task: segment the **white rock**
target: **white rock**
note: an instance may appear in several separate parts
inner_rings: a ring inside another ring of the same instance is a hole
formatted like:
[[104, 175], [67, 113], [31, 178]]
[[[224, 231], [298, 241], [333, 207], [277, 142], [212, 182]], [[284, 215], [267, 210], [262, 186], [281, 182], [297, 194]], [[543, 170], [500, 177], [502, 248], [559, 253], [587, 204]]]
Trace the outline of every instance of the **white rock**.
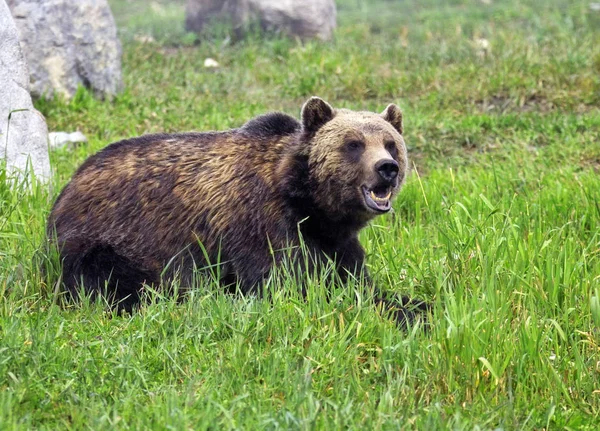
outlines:
[[219, 67], [219, 63], [215, 60], [211, 58], [206, 58], [204, 62], [204, 67], [207, 68], [215, 68]]
[[38, 179], [47, 180], [51, 175], [48, 151], [48, 132], [44, 117], [38, 111], [34, 109], [29, 92], [29, 77], [27, 65], [20, 47], [16, 25], [4, 0], [0, 0], [0, 159], [5, 159], [8, 173], [20, 176], [26, 171], [31, 169]]
[[134, 35], [134, 40], [141, 43], [146, 44], [152, 44], [156, 42], [154, 38], [150, 35], [142, 34], [138, 34]]
[[85, 135], [79, 131], [75, 132], [68, 133], [66, 132], [50, 132], [48, 140], [51, 148], [59, 148], [63, 147], [68, 144], [84, 143], [88, 141]]

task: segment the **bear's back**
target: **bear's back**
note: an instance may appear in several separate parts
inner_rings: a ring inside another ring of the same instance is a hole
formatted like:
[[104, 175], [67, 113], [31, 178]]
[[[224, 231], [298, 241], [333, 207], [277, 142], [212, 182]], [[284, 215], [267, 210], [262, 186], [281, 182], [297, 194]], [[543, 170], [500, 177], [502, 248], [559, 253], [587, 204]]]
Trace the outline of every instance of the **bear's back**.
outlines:
[[56, 235], [60, 244], [73, 238], [85, 238], [85, 242], [106, 241], [126, 254], [156, 257], [155, 262], [169, 258], [190, 243], [200, 240], [209, 247], [219, 243], [224, 236], [263, 236], [268, 225], [280, 225], [279, 201], [276, 188], [276, 169], [282, 154], [300, 130], [300, 123], [285, 114], [273, 113], [253, 119], [240, 128], [221, 132], [146, 135], [113, 143], [88, 159], [78, 170], [57, 200], [49, 218], [49, 234]]
[[212, 156], [219, 157], [227, 144], [236, 149], [250, 153], [259, 153], [272, 152], [279, 155], [282, 149], [272, 143], [301, 132], [301, 124], [294, 118], [279, 111], [259, 116], [245, 123], [241, 128], [220, 132], [193, 132], [169, 134], [165, 133], [149, 134], [112, 143], [87, 159], [78, 169], [72, 178], [75, 178], [90, 168], [105, 170], [116, 169], [120, 170], [133, 167], [127, 161], [134, 158], [140, 162], [133, 165], [138, 173], [143, 170], [141, 164], [146, 161], [164, 161], [173, 163], [181, 156], [193, 156], [199, 162], [203, 159], [208, 159]]

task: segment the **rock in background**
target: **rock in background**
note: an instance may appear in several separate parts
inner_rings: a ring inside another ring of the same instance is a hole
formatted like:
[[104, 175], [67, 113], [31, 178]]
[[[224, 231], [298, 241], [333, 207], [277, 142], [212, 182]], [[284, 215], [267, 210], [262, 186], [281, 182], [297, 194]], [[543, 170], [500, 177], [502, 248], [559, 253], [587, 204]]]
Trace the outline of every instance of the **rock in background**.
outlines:
[[23, 52], [29, 65], [31, 82], [31, 94], [37, 97], [44, 95], [51, 96], [55, 91], [71, 99], [79, 84], [93, 90], [96, 95], [101, 97], [114, 95], [119, 92], [122, 86], [121, 67], [121, 46], [117, 36], [116, 24], [106, 0], [7, 0], [17, 26]]
[[206, 23], [214, 19], [226, 19], [230, 21], [237, 33], [246, 23], [256, 20], [266, 29], [279, 31], [290, 36], [296, 36], [304, 39], [315, 38], [326, 40], [330, 39], [336, 26], [336, 8], [334, 0], [305, 0], [301, 1], [293, 0], [187, 0], [186, 9], [186, 30], [201, 33]]
[[0, 159], [5, 159], [7, 169], [10, 175], [16, 171], [23, 172], [30, 167], [39, 179], [50, 179], [50, 167], [48, 153], [48, 132], [44, 118], [33, 106], [29, 91], [29, 76], [26, 63], [20, 47], [17, 28], [7, 5], [4, 0], [0, 0]]

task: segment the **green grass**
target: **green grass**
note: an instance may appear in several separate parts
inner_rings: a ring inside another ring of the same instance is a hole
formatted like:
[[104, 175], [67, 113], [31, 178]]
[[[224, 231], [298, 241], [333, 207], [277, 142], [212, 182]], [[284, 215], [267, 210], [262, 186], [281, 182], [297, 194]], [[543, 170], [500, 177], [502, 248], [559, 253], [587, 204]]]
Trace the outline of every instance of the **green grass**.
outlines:
[[[111, 101], [99, 101], [82, 89], [71, 102], [58, 99], [36, 101], [52, 130], [83, 130], [90, 144], [50, 154], [56, 174], [50, 187], [35, 184], [31, 188], [0, 177], [0, 429], [454, 429], [598, 429], [600, 417], [600, 49], [600, 13], [589, 10], [588, 1], [536, 0], [373, 1], [347, 0], [339, 1], [339, 27], [331, 43], [305, 42], [255, 35], [234, 45], [217, 32], [199, 40], [183, 31], [183, 1], [135, 2], [111, 0], [124, 45], [125, 92]], [[55, 286], [60, 273], [51, 265], [48, 281], [39, 270], [55, 258], [44, 254], [44, 224], [53, 200], [83, 159], [114, 140], [148, 132], [221, 129], [239, 126], [251, 117], [269, 110], [281, 110], [297, 116], [303, 100], [317, 94], [339, 107], [380, 111], [391, 101], [403, 107], [407, 142], [415, 169], [395, 204], [395, 213], [379, 218], [360, 235], [369, 255], [370, 270], [382, 288], [433, 302], [433, 325], [428, 333], [418, 326], [404, 333], [378, 314], [356, 286], [335, 286], [331, 301], [325, 300], [326, 276], [310, 278], [307, 300], [301, 299], [290, 277], [271, 281], [271, 301], [227, 296], [211, 280], [201, 280], [186, 303], [159, 298], [131, 317], [112, 316], [100, 303], [60, 307]], [[203, 68], [204, 58], [213, 57], [222, 65], [217, 71]], [[481, 54], [476, 39], [487, 38], [492, 50]], [[135, 35], [153, 35], [156, 41], [147, 45], [135, 41]]]

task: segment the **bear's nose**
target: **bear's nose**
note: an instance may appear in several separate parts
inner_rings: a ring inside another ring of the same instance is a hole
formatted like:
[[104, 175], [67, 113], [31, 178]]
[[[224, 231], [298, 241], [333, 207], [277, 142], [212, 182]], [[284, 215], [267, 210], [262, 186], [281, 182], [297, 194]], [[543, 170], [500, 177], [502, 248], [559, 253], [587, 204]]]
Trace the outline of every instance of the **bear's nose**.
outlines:
[[399, 170], [399, 166], [397, 162], [393, 160], [389, 159], [384, 159], [376, 163], [375, 168], [376, 170], [383, 179], [387, 181], [392, 181], [397, 177]]

